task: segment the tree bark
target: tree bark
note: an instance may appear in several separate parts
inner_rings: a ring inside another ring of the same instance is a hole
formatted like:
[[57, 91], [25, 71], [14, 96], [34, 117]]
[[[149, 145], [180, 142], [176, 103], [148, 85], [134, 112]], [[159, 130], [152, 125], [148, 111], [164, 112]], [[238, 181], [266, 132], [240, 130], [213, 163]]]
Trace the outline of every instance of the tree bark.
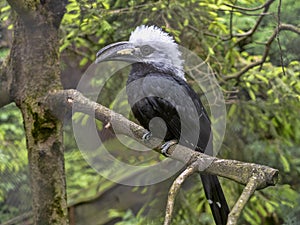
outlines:
[[8, 64], [8, 72], [12, 78], [12, 85], [10, 91], [10, 95], [22, 112], [26, 136], [33, 203], [34, 224], [40, 225], [55, 224], [63, 225], [68, 224], [67, 217], [66, 188], [65, 179], [63, 149], [62, 122], [55, 117], [51, 113], [46, 106], [41, 103], [43, 98], [51, 91], [57, 90], [61, 89], [59, 61], [59, 25], [64, 13], [65, 2], [56, 0], [41, 1], [25, 0], [21, 1], [8, 0], [14, 12], [15, 17], [13, 43], [10, 54]]

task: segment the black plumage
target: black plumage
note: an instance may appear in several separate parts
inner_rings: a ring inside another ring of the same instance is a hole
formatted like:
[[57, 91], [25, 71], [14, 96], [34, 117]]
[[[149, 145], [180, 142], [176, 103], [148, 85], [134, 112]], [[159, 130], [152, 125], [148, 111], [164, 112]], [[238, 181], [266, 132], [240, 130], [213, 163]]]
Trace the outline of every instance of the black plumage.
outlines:
[[[213, 151], [211, 123], [207, 113], [202, 104], [199, 97], [191, 87], [185, 81], [181, 57], [177, 45], [171, 37], [160, 29], [153, 26], [148, 27], [142, 26], [136, 29], [130, 37], [129, 42], [121, 42], [112, 44], [101, 49], [97, 54], [96, 63], [104, 61], [117, 60], [127, 61], [132, 63], [132, 68], [128, 78], [126, 89], [130, 106], [134, 115], [143, 127], [151, 131], [153, 136], [159, 137], [166, 141], [177, 139], [180, 144], [195, 150], [207, 154], [212, 155]], [[201, 178], [206, 196], [210, 205], [216, 225], [226, 225], [229, 211], [222, 189], [217, 176], [206, 174], [201, 174]]]
[[[179, 143], [185, 146], [207, 154], [212, 155], [212, 141], [211, 124], [208, 116], [201, 102], [199, 97], [191, 87], [181, 78], [173, 75], [173, 71], [166, 71], [162, 73], [155, 68], [148, 64], [142, 63], [134, 63], [127, 82], [127, 89], [128, 101], [131, 106], [133, 114], [143, 127], [150, 130], [149, 123], [153, 118], [158, 117], [163, 120], [167, 128], [166, 133], [160, 134], [161, 129], [158, 123], [152, 132], [154, 136], [162, 138], [166, 141], [175, 140], [181, 140]], [[208, 174], [200, 174], [206, 196], [209, 202], [215, 221], [217, 225], [222, 225], [226, 224], [229, 211], [227, 203], [217, 176]], [[169, 91], [182, 89], [187, 96], [191, 99], [194, 106], [187, 107], [188, 106], [186, 99], [181, 96], [175, 96], [178, 98], [167, 101]], [[191, 107], [195, 107], [200, 127], [200, 132], [195, 132], [195, 129], [199, 129], [195, 121], [195, 117], [191, 115], [190, 111]], [[186, 126], [186, 130], [192, 133], [186, 133], [181, 135], [181, 126]], [[196, 142], [194, 133], [198, 134]], [[165, 96], [163, 98], [156, 96]], [[180, 117], [179, 114], [185, 117]], [[197, 143], [197, 145], [192, 144]]]

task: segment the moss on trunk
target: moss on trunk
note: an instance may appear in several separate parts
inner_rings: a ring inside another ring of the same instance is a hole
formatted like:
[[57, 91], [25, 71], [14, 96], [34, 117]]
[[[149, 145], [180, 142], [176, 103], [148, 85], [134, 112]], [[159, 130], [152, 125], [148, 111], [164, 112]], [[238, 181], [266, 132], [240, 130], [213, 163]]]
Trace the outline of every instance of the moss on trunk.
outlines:
[[[22, 5], [15, 1], [11, 0], [9, 2], [15, 11], [15, 17], [13, 45], [10, 54], [10, 73], [13, 77], [11, 96], [21, 110], [23, 117], [27, 143], [33, 201], [34, 223], [39, 225], [56, 224], [62, 225], [68, 224], [67, 215], [66, 190], [64, 166], [62, 126], [61, 121], [54, 117], [43, 103], [44, 98], [49, 92], [61, 89], [59, 61], [59, 44], [58, 27], [64, 11], [63, 1], [49, 1], [47, 2], [27, 0], [26, 4]], [[55, 12], [52, 10], [61, 10]], [[56, 8], [52, 6], [56, 4]]]

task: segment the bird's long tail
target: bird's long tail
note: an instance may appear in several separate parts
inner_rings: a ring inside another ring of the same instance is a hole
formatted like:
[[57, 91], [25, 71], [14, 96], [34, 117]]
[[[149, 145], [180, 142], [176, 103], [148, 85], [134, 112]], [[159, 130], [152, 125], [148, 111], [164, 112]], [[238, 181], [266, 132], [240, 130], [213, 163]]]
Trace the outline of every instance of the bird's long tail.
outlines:
[[205, 193], [207, 199], [210, 205], [212, 212], [216, 225], [226, 225], [229, 212], [230, 212], [221, 186], [220, 184], [217, 176], [208, 174], [201, 174], [201, 178]]

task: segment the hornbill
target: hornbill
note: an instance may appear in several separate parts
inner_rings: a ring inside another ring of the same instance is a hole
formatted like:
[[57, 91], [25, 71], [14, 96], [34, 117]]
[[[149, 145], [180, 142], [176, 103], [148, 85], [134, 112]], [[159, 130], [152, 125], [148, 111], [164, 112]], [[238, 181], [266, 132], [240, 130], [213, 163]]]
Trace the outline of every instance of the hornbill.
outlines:
[[[143, 127], [151, 131], [145, 137], [146, 139], [152, 136], [160, 137], [167, 143], [163, 145], [162, 152], [166, 153], [171, 140], [176, 140], [181, 144], [192, 149], [212, 155], [213, 149], [211, 123], [207, 113], [199, 97], [196, 93], [186, 81], [184, 74], [183, 64], [184, 62], [181, 58], [181, 53], [172, 36], [155, 26], [145, 26], [143, 25], [136, 28], [131, 34], [129, 41], [125, 41], [111, 44], [101, 49], [96, 56], [96, 64], [105, 61], [123, 61], [130, 62], [132, 67], [127, 81], [126, 88], [129, 104], [134, 115]], [[223, 225], [227, 223], [229, 209], [217, 176], [203, 173], [200, 174], [206, 196], [211, 208], [216, 225]]]

